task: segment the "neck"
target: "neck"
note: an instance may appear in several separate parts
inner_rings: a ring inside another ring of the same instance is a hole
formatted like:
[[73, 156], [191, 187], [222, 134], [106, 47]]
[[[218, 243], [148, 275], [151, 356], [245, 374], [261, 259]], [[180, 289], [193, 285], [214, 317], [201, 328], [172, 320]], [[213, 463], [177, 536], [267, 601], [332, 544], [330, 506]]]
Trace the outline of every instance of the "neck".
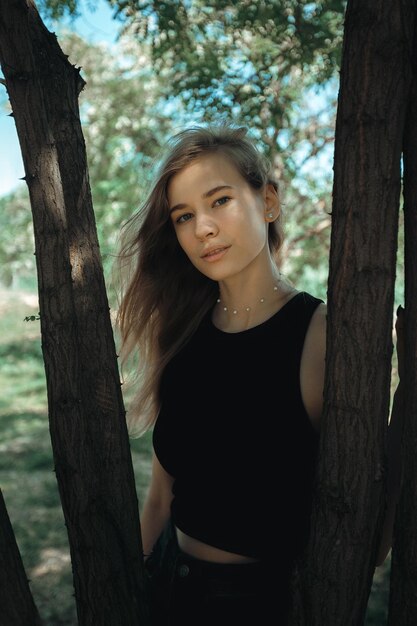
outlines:
[[279, 292], [279, 288], [277, 284], [274, 284], [267, 294], [255, 296], [250, 294], [248, 298], [240, 297], [240, 303], [233, 303], [226, 297], [220, 294], [217, 303], [222, 310], [230, 315], [245, 315], [250, 313], [257, 308], [259, 308], [263, 305], [276, 299]]
[[230, 291], [220, 288], [220, 292], [213, 315], [213, 321], [218, 328], [227, 332], [238, 332], [252, 327], [258, 325], [273, 315], [285, 302], [294, 289], [280, 279], [271, 282], [261, 292], [258, 288], [251, 291], [246, 289], [244, 294], [236, 294], [236, 299], [233, 298], [234, 294]]

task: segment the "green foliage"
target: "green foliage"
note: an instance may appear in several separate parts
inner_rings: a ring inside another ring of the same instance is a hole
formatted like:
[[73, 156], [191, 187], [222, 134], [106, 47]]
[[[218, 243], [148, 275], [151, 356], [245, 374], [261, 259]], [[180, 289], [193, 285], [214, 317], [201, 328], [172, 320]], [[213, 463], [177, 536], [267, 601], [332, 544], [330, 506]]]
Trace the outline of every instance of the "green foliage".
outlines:
[[131, 0], [112, 3], [131, 25], [139, 40], [151, 42], [153, 61], [157, 70], [169, 78], [170, 95], [180, 95], [190, 109], [203, 108], [205, 119], [217, 117], [223, 113], [231, 114], [241, 121], [257, 128], [263, 133], [270, 124], [279, 129], [288, 126], [291, 105], [302, 89], [322, 83], [332, 77], [340, 64], [345, 2], [307, 2], [274, 0], [270, 2], [254, 2], [247, 0], [232, 3], [222, 0], [206, 3], [201, 0], [156, 2], [145, 0]]
[[29, 280], [34, 276], [35, 260], [34, 253], [35, 247], [34, 242], [32, 217], [27, 189], [23, 184], [14, 192], [0, 198], [0, 283], [6, 286], [16, 286], [18, 280]]
[[[44, 14], [55, 20], [61, 19], [66, 16], [75, 16], [79, 15], [78, 8], [79, 10], [79, 0], [37, 0], [36, 4], [39, 11]], [[92, 0], [88, 3], [92, 6]]]

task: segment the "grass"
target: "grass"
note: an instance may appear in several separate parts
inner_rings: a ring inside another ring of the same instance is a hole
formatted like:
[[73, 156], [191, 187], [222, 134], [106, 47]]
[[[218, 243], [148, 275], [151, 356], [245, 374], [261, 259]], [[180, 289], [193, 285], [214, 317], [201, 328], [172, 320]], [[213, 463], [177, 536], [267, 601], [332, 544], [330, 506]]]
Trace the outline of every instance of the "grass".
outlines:
[[[77, 620], [73, 593], [71, 565], [66, 531], [54, 472], [48, 420], [45, 379], [40, 342], [39, 322], [24, 322], [25, 316], [36, 315], [38, 310], [36, 296], [28, 293], [0, 292], [0, 386], [2, 390], [0, 401], [0, 483], [34, 598], [45, 626], [77, 626]], [[386, 563], [375, 572], [365, 626], [382, 626], [386, 624], [390, 562], [388, 558]], [[151, 439], [147, 436], [130, 442], [139, 503], [143, 501], [150, 474]]]

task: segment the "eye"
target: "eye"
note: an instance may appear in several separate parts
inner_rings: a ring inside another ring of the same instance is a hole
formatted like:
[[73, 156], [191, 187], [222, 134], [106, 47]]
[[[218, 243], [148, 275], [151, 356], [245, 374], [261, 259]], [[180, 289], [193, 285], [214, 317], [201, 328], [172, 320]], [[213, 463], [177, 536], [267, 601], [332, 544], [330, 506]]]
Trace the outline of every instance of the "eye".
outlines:
[[191, 220], [192, 215], [191, 213], [187, 213], [180, 216], [174, 220], [176, 224], [179, 224], [187, 222], [190, 218]]
[[227, 203], [231, 198], [227, 196], [223, 196], [225, 197], [218, 198], [213, 204], [213, 206], [221, 206]]

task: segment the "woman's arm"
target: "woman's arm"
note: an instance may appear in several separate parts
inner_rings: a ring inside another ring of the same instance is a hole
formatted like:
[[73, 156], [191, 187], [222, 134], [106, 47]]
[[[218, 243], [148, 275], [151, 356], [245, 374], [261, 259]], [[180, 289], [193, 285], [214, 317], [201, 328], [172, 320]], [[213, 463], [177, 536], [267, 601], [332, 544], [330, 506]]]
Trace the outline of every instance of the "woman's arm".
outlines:
[[326, 304], [320, 304], [314, 313], [307, 331], [303, 349], [300, 370], [301, 391], [304, 405], [314, 427], [319, 431], [320, 429], [320, 423], [323, 407], [323, 394], [325, 371], [326, 341], [327, 309]]
[[142, 545], [145, 561], [151, 553], [155, 543], [159, 537], [167, 522], [170, 516], [170, 506], [173, 496], [172, 491], [172, 487], [174, 479], [166, 472], [156, 457], [155, 453], [153, 453], [152, 464], [152, 472], [151, 479], [140, 520], [141, 524]]

